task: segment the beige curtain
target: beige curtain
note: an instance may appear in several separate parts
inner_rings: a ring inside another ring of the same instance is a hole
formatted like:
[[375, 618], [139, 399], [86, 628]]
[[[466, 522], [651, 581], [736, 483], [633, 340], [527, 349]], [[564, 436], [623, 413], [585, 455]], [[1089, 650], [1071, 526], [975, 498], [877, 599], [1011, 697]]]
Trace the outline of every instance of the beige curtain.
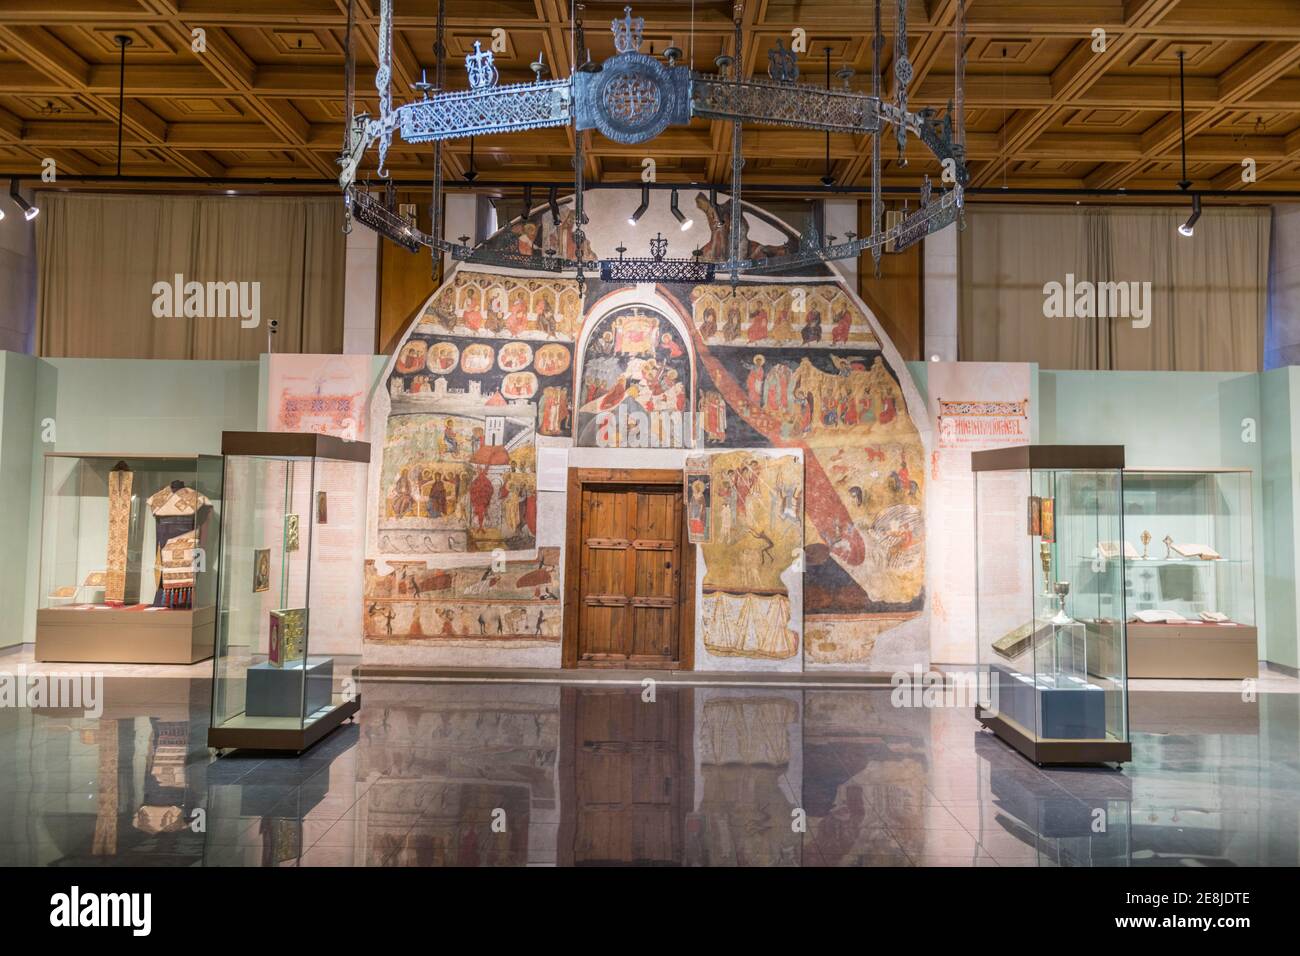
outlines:
[[[1261, 368], [1267, 306], [1270, 210], [1251, 208], [1206, 209], [1190, 239], [1178, 235], [1177, 226], [1187, 218], [1189, 208], [1132, 208], [968, 206], [966, 231], [961, 235], [960, 357], [965, 360], [1038, 362], [1043, 368], [1145, 370], [1256, 371]], [[1045, 317], [1046, 284], [1054, 282], [1066, 287], [1070, 275], [1075, 283], [1123, 282], [1142, 298], [1130, 300], [1129, 314], [1106, 317]], [[1139, 302], [1149, 308], [1149, 326], [1135, 308]]]
[[[184, 359], [253, 359], [266, 350], [269, 320], [279, 320], [273, 348], [277, 352], [338, 352], [342, 350], [344, 253], [342, 203], [337, 197], [235, 198], [61, 194], [45, 193], [38, 223], [38, 346], [42, 356]], [[156, 283], [174, 284], [179, 274], [183, 283], [243, 283], [245, 306], [252, 303], [253, 283], [257, 283], [259, 324], [244, 328], [251, 319], [218, 314], [227, 296], [223, 290], [215, 299], [205, 293], [203, 315], [155, 317]]]

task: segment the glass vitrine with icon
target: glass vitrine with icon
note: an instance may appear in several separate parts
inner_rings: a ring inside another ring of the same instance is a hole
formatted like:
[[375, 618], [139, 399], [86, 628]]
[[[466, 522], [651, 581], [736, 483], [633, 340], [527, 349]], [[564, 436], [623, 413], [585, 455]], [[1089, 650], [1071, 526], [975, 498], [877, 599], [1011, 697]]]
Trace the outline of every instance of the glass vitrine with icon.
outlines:
[[216, 749], [239, 748], [303, 751], [359, 710], [351, 666], [330, 651], [341, 632], [359, 629], [358, 603], [350, 592], [362, 576], [359, 551], [351, 545], [364, 518], [363, 503], [369, 445], [318, 434], [231, 432], [223, 434], [224, 478], [228, 491], [223, 519], [211, 725], [207, 743]]
[[973, 453], [976, 537], [977, 649], [981, 701], [976, 713], [981, 722], [1037, 763], [1125, 762], [1131, 755], [1128, 729], [1123, 528], [1123, 448], [1119, 446], [1024, 446]]

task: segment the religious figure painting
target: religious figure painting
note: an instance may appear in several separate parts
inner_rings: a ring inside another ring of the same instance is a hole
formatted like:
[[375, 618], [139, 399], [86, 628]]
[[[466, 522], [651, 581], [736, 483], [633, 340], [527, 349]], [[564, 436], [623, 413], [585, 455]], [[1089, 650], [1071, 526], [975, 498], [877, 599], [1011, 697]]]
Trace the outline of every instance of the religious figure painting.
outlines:
[[379, 503], [378, 544], [382, 553], [448, 552], [452, 553], [515, 552], [535, 550], [537, 513], [533, 409], [481, 406], [461, 412], [395, 415], [390, 420], [381, 473], [383, 496]]
[[[535, 401], [537, 426], [540, 433], [559, 437], [569, 433], [568, 395], [571, 381], [572, 344], [551, 342], [536, 350], [526, 341], [462, 336], [453, 340], [436, 335], [413, 332], [403, 349], [417, 342], [425, 347], [420, 352], [430, 360], [405, 372], [399, 360], [388, 380], [394, 414], [439, 410], [458, 411], [486, 405], [516, 405]], [[537, 398], [550, 393], [552, 406], [547, 410]]]
[[666, 317], [646, 307], [629, 306], [610, 313], [595, 323], [586, 341], [579, 388], [576, 443], [581, 446], [617, 448], [686, 447], [691, 439], [688, 424], [692, 379], [689, 354], [682, 336]]
[[720, 655], [788, 660], [798, 652], [798, 623], [792, 620], [788, 583], [781, 578], [798, 558], [803, 541], [803, 462], [799, 454], [744, 450], [688, 457], [686, 467], [688, 517], [692, 503], [690, 483], [708, 474], [707, 530], [702, 531], [701, 550], [705, 566], [700, 624], [706, 649]]
[[[582, 303], [575, 281], [549, 278], [529, 279], [462, 270], [435, 295], [418, 320], [413, 332], [421, 334], [448, 333], [484, 338], [504, 338], [573, 342], [582, 322]], [[405, 356], [404, 345], [398, 359]]]
[[[809, 285], [810, 310], [803, 321], [809, 346], [775, 347], [747, 341], [744, 315], [751, 315], [764, 287], [742, 290], [733, 301], [706, 288], [694, 296], [696, 346], [700, 373], [698, 430], [706, 445], [798, 446], [804, 448], [806, 478], [804, 642], [805, 659], [823, 663], [851, 664], [870, 660], [879, 635], [918, 615], [924, 609], [924, 447], [907, 410], [901, 385], [880, 350], [854, 330], [870, 327], [864, 315], [851, 306], [849, 320], [833, 319], [829, 332], [820, 319], [823, 310], [833, 316], [840, 303]], [[719, 414], [712, 393], [726, 401], [726, 416]], [[834, 336], [843, 342], [831, 345], [835, 325], [849, 330]], [[717, 512], [720, 492], [715, 484], [712, 497]], [[724, 316], [715, 331], [715, 314]]]
[[840, 286], [827, 283], [809, 283], [794, 285], [745, 285], [733, 290], [726, 286], [702, 284], [691, 291], [691, 306], [694, 325], [702, 341], [709, 345], [737, 345], [778, 348], [794, 345], [852, 349], [879, 349], [879, 342], [867, 318], [852, 305]]
[[390, 562], [388, 574], [380, 574], [372, 561], [365, 564], [367, 606], [364, 621], [366, 639], [391, 643], [455, 644], [523, 647], [558, 643], [561, 633], [559, 548], [541, 548], [536, 559], [503, 562], [484, 566], [445, 568], [430, 567], [424, 562]]

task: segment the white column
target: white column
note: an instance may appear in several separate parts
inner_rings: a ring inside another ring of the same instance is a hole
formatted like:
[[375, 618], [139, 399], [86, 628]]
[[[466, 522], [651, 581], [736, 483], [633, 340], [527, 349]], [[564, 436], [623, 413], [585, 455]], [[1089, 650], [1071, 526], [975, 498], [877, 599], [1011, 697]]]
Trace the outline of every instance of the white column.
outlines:
[[927, 360], [954, 361], [958, 360], [958, 306], [959, 296], [957, 266], [957, 227], [951, 226], [925, 238], [923, 246], [924, 342], [924, 355]]
[[[445, 195], [443, 238], [449, 241], [459, 242], [461, 236], [469, 236], [471, 244], [478, 239], [476, 219], [477, 215], [477, 196], [470, 192], [450, 192]], [[443, 271], [444, 277], [450, 270], [454, 262], [449, 254], [443, 253]]]
[[344, 338], [343, 353], [373, 355], [376, 350], [376, 329], [378, 298], [378, 271], [380, 238], [376, 232], [354, 221], [351, 232], [347, 234], [345, 253]]
[[[833, 235], [837, 237], [837, 241], [846, 241], [849, 232], [858, 233], [858, 201], [854, 199], [826, 199], [824, 203], [824, 227], [827, 236]], [[845, 277], [854, 293], [858, 291], [858, 264], [856, 259], [841, 259], [834, 264]]]

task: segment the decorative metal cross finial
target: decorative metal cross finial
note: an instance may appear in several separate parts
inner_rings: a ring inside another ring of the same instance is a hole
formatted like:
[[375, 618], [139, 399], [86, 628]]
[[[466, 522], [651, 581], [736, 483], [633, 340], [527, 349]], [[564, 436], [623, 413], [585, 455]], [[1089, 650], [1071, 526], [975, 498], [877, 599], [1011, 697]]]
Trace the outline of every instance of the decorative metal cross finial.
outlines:
[[769, 62], [768, 73], [772, 79], [782, 83], [790, 83], [796, 81], [799, 75], [797, 56], [793, 51], [784, 49], [783, 40], [777, 39], [775, 48], [769, 50], [768, 55]]
[[618, 53], [633, 53], [638, 52], [643, 38], [644, 18], [631, 16], [632, 7], [628, 5], [625, 9], [625, 16], [622, 20], [614, 19], [611, 26], [614, 37], [615, 46]]
[[493, 87], [497, 84], [499, 77], [498, 71], [494, 64], [494, 59], [491, 51], [482, 51], [480, 41], [475, 40], [473, 53], [466, 56], [466, 68], [471, 89], [481, 89]]
[[656, 237], [650, 240], [649, 246], [652, 257], [657, 261], [661, 261], [665, 258], [668, 246], [668, 241], [662, 235], [662, 233], [657, 233]]

